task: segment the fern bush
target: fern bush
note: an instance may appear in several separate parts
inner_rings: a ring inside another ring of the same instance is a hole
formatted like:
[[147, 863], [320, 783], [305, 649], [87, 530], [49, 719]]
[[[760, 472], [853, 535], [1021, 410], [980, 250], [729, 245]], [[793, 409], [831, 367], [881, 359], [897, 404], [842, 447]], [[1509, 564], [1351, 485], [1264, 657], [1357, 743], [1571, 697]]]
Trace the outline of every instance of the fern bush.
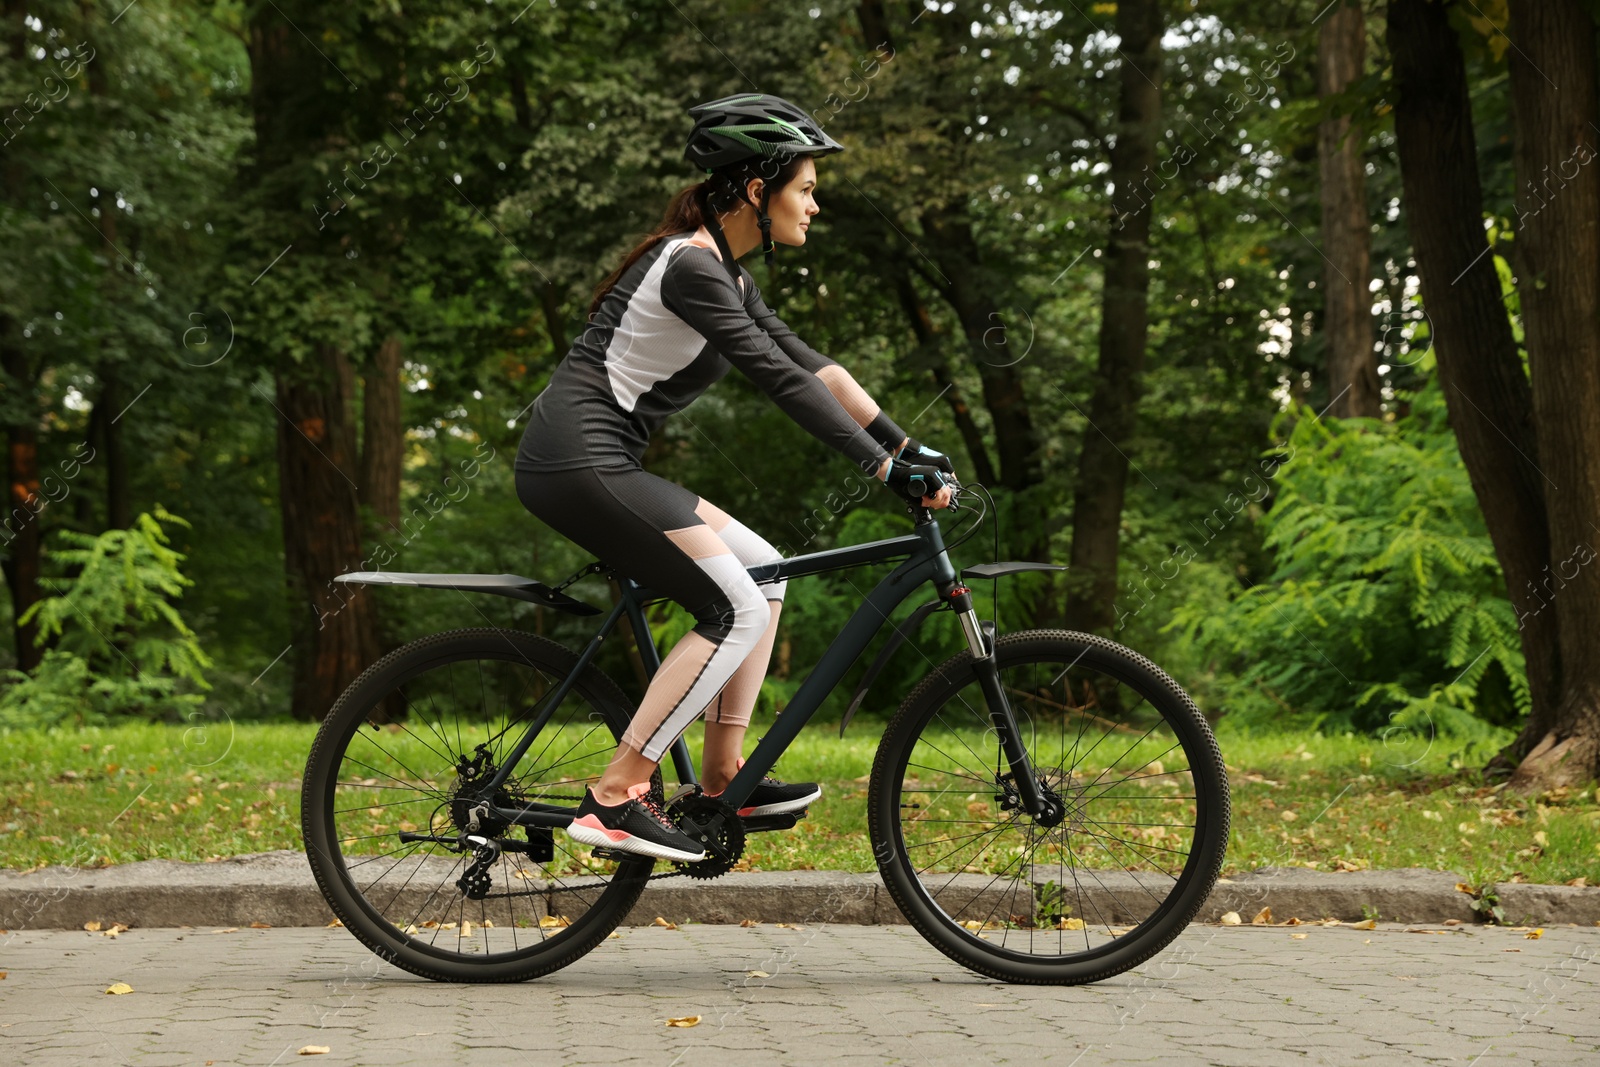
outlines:
[[62, 530], [57, 536], [69, 546], [47, 552], [52, 564], [77, 575], [46, 580], [58, 594], [35, 603], [22, 618], [38, 623], [38, 643], [53, 643], [31, 675], [15, 670], [0, 671], [0, 726], [40, 726], [102, 722], [118, 716], [172, 717], [198, 709], [208, 685], [204, 674], [213, 664], [172, 603], [192, 582], [180, 573], [183, 554], [173, 550], [162, 524], [189, 525], [159, 506], [152, 513], [141, 514], [128, 530], [110, 530], [97, 536]]
[[1306, 717], [1331, 727], [1434, 731], [1466, 738], [1484, 737], [1528, 711], [1529, 700], [1516, 620], [1479, 508], [1446, 420], [1442, 393], [1432, 381], [1409, 399], [1411, 411], [1394, 422], [1316, 420], [1303, 408], [1284, 413], [1292, 459], [1277, 475], [1278, 498], [1258, 522], [1275, 565], [1268, 581], [1239, 591], [1225, 606], [1192, 603], [1179, 610], [1173, 624], [1206, 654], [1215, 672], [1213, 695], [1223, 710], [1251, 723]]

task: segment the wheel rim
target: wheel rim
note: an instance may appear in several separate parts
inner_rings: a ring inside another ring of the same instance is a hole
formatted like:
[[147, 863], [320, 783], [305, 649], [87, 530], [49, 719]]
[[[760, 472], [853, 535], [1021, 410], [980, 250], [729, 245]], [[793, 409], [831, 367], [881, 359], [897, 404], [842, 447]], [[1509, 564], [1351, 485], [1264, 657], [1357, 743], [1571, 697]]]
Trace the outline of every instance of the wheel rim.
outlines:
[[985, 952], [1019, 962], [1056, 963], [1095, 961], [1123, 949], [1163, 922], [1178, 905], [1179, 894], [1211, 861], [1200, 776], [1206, 778], [1207, 745], [1181, 714], [1162, 714], [1170, 700], [1144, 680], [1129, 676], [1081, 648], [1004, 657], [1000, 674], [1036, 775], [1062, 801], [1063, 817], [1053, 826], [1044, 826], [1015, 807], [1016, 795], [975, 676], [970, 675], [920, 723], [916, 739], [890, 774], [895, 835], [914, 889], [954, 936]]
[[[431, 957], [485, 964], [526, 957], [579, 939], [604, 916], [598, 898], [615, 884], [644, 880], [654, 864], [649, 859], [599, 860], [559, 829], [548, 831], [480, 822], [478, 836], [501, 847], [489, 852], [456, 850], [455, 843], [400, 841], [402, 831], [455, 839], [467, 827], [477, 786], [487, 782], [562, 678], [560, 674], [532, 663], [508, 643], [504, 655], [478, 651], [465, 657], [443, 656], [409, 671], [366, 703], [366, 714], [346, 728], [323, 799], [325, 857], [358, 905], [392, 940]], [[496, 804], [513, 808], [530, 801], [576, 808], [588, 784], [598, 779], [615, 750], [615, 733], [605, 713], [576, 687], [567, 694], [496, 797]], [[471, 872], [483, 888], [459, 884]]]

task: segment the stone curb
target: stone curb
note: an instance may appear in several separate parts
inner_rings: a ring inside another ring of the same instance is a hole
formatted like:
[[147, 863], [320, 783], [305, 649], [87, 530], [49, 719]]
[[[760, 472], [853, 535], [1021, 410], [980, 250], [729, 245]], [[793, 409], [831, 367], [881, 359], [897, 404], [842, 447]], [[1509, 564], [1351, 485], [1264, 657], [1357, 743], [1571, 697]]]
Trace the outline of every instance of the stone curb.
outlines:
[[[333, 919], [301, 852], [277, 851], [204, 864], [154, 860], [106, 868], [52, 867], [26, 873], [0, 872], [0, 929], [71, 929], [90, 921], [141, 927], [210, 926], [323, 926]], [[1214, 923], [1231, 910], [1248, 922], [1265, 907], [1276, 920], [1325, 918], [1423, 923], [1480, 921], [1471, 896], [1455, 888], [1461, 879], [1453, 873], [1421, 869], [1327, 873], [1295, 868], [1265, 868], [1234, 879], [1220, 881], [1195, 920]], [[658, 915], [672, 922], [733, 923], [744, 921], [867, 925], [905, 922], [879, 875], [823, 871], [737, 873], [704, 882], [683, 878], [654, 882], [628, 918], [628, 925], [650, 924]], [[1508, 924], [1600, 924], [1600, 888], [1506, 883], [1495, 887]], [[1099, 873], [1095, 883], [1063, 894], [1072, 912], [1098, 922], [1137, 921], [1118, 910], [1140, 897], [1136, 876]], [[982, 913], [1030, 911], [1033, 902], [1011, 890], [1011, 901], [984, 876], [964, 875], [953, 882], [940, 903], [980, 901]], [[557, 894], [535, 895], [538, 912], [572, 913]], [[1050, 868], [1034, 868], [1034, 882], [1073, 882]]]

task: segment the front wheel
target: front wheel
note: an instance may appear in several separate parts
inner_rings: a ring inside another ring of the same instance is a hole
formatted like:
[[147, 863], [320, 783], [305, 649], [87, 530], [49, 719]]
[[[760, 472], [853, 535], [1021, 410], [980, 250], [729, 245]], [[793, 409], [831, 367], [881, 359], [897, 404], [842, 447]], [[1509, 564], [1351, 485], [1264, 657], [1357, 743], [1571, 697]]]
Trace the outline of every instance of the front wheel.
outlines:
[[1058, 630], [1034, 630], [1007, 635], [995, 643], [998, 673], [1041, 790], [1060, 802], [1057, 818], [1039, 821], [1023, 812], [1014, 779], [993, 727], [969, 650], [943, 663], [906, 698], [879, 746], [869, 788], [869, 823], [874, 850], [885, 883], [908, 921], [932, 944], [966, 967], [999, 980], [1041, 984], [1081, 984], [1116, 975], [1150, 958], [1175, 938], [1203, 904], [1221, 869], [1230, 818], [1224, 763], [1207, 722], [1174, 680], [1141, 655], [1100, 637]]

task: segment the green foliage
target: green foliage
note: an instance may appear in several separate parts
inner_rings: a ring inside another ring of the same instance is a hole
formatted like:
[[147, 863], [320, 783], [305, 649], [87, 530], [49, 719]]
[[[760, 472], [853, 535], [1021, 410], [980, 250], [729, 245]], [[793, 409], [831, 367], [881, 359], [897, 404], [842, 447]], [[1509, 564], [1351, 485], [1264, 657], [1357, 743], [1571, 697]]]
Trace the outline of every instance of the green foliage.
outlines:
[[1439, 389], [1432, 383], [1408, 399], [1411, 411], [1392, 423], [1319, 420], [1298, 407], [1284, 414], [1294, 422], [1284, 445], [1292, 459], [1277, 473], [1278, 499], [1258, 523], [1274, 562], [1268, 582], [1241, 590], [1225, 606], [1191, 601], [1179, 609], [1171, 626], [1181, 628], [1209, 655], [1216, 673], [1214, 691], [1223, 712], [1254, 722], [1281, 720], [1287, 710], [1334, 725], [1391, 731], [1440, 732], [1471, 737], [1524, 714], [1530, 704], [1516, 620], [1484, 523], [1451, 434]]
[[196, 691], [210, 688], [203, 673], [213, 664], [172, 603], [192, 582], [179, 572], [184, 556], [173, 550], [162, 524], [189, 525], [158, 505], [152, 513], [141, 514], [129, 530], [110, 530], [96, 537], [65, 530], [58, 536], [73, 547], [48, 552], [51, 561], [77, 573], [50, 584], [59, 594], [37, 602], [23, 618], [37, 622], [39, 644], [56, 641], [32, 676], [13, 670], [4, 673], [13, 682], [0, 693], [0, 723], [19, 726], [93, 722], [117, 715], [163, 716], [197, 708], [204, 698]]

